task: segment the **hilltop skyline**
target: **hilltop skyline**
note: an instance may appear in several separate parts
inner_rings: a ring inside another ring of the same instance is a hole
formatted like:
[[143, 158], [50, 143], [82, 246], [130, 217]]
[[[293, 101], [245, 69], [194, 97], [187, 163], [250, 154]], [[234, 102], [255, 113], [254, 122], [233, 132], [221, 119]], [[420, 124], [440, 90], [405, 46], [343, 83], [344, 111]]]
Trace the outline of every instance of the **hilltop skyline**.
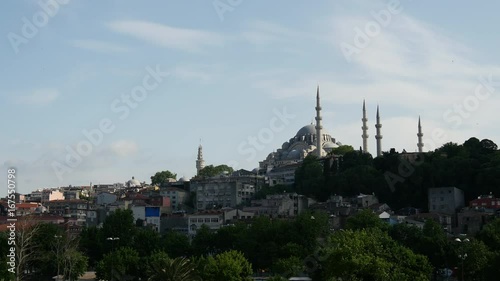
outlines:
[[[495, 13], [500, 4], [490, 1], [488, 10], [470, 2], [453, 8], [453, 14], [449, 14], [452, 0], [422, 8], [418, 2], [390, 1], [335, 3], [328, 1], [290, 5], [285, 2], [243, 1], [225, 12], [217, 11], [211, 1], [194, 4], [153, 2], [150, 6], [136, 5], [131, 2], [69, 2], [63, 5], [29, 38], [23, 36], [23, 18], [33, 22], [33, 16], [44, 10], [36, 1], [7, 2], [9, 13], [0, 19], [0, 33], [4, 35], [2, 62], [0, 127], [3, 131], [0, 147], [3, 169], [14, 167], [18, 170], [18, 193], [28, 193], [35, 188], [124, 182], [132, 177], [148, 183], [155, 172], [168, 169], [180, 176], [191, 177], [196, 173], [196, 159], [201, 137], [206, 165], [226, 164], [236, 168], [254, 169], [268, 155], [314, 119], [316, 86], [320, 86], [322, 102], [323, 128], [338, 141], [358, 149], [362, 144], [362, 103], [366, 100], [369, 152], [376, 156], [375, 127], [376, 107], [380, 106], [383, 141], [382, 150], [417, 151], [418, 116], [422, 123], [424, 152], [450, 141], [461, 144], [470, 137], [486, 138], [500, 144], [500, 135], [492, 118], [500, 104], [500, 66], [495, 47], [500, 39], [488, 35], [495, 33], [498, 20]], [[103, 132], [101, 142], [96, 134], [91, 153], [60, 178], [54, 171], [54, 163], [64, 163], [69, 147], [75, 147], [98, 129]], [[277, 115], [292, 115], [269, 140], [254, 149], [255, 154], [247, 152], [249, 137], [257, 137]], [[356, 39], [372, 27], [375, 22], [381, 28], [363, 44], [356, 44]], [[121, 98], [123, 94], [129, 95], [137, 87], [143, 87], [147, 92], [131, 103]], [[23, 43], [12, 45], [12, 33], [24, 38]]]

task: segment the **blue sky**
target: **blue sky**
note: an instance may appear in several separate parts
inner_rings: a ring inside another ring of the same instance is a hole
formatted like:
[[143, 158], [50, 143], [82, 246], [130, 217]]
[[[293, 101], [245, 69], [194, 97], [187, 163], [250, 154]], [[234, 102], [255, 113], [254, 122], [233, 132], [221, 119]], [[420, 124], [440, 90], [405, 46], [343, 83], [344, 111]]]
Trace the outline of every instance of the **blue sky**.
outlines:
[[[487, 138], [500, 144], [500, 134], [495, 119], [500, 103], [500, 69], [497, 2], [417, 1], [253, 1], [246, 0], [194, 1], [62, 1], [48, 10], [41, 7], [50, 0], [36, 1], [7, 1], [3, 3], [0, 32], [3, 36], [0, 55], [2, 74], [0, 78], [0, 160], [4, 170], [14, 166], [18, 172], [18, 191], [25, 193], [37, 188], [102, 183], [124, 182], [133, 176], [146, 182], [157, 171], [168, 169], [184, 177], [194, 176], [197, 148], [202, 137], [206, 164], [229, 164], [237, 168], [251, 169], [314, 118], [315, 92], [319, 83], [322, 99], [324, 128], [338, 141], [358, 148], [361, 144], [361, 104], [366, 99], [369, 123], [369, 151], [375, 152], [374, 125], [376, 105], [380, 105], [384, 149], [415, 151], [418, 115], [422, 117], [425, 151], [450, 141], [461, 143], [470, 137]], [[108, 130], [90, 146], [91, 151], [74, 164], [66, 162], [71, 150], [83, 149], [90, 142], [83, 132], [99, 130], [102, 121]], [[149, 86], [145, 94], [131, 106], [120, 99], [143, 87], [145, 78]], [[166, 74], [157, 81], [150, 77], [153, 70]], [[118, 110], [117, 106], [127, 106], [128, 115]], [[257, 139], [257, 145], [250, 144], [249, 137]]]

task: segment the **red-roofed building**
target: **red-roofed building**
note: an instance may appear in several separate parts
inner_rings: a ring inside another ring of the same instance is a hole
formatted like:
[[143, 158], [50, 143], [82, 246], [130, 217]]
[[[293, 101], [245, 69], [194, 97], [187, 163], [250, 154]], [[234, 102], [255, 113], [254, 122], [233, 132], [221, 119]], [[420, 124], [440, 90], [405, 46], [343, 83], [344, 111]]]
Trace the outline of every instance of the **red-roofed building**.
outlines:
[[[81, 229], [76, 223], [76, 219], [67, 218], [69, 219], [65, 220], [64, 216], [60, 216], [45, 214], [43, 215], [21, 216], [17, 216], [16, 228], [20, 228], [38, 223], [43, 223], [54, 224], [59, 226], [66, 231], [70, 232], [73, 235], [77, 235]], [[11, 222], [7, 221], [12, 217], [0, 216], [0, 231], [6, 231], [8, 226]]]
[[31, 214], [35, 214], [37, 212], [37, 208], [41, 208], [38, 211], [40, 214], [42, 206], [37, 203], [20, 203], [16, 204], [16, 215], [18, 216], [22, 216]]
[[484, 196], [479, 196], [478, 198], [471, 201], [470, 201], [469, 205], [471, 208], [478, 209], [500, 209], [500, 198], [496, 198], [495, 199], [493, 195], [482, 195]]

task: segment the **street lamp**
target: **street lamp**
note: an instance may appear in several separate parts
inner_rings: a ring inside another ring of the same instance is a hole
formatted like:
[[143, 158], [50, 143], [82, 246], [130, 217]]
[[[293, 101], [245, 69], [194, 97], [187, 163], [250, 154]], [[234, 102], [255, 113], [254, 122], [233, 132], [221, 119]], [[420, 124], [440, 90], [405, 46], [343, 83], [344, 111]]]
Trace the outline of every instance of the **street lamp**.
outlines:
[[[461, 248], [461, 254], [458, 255], [458, 258], [461, 259], [461, 264], [462, 270], [461, 274], [462, 276], [461, 280], [464, 281], [464, 262], [467, 257], [467, 253], [463, 250], [463, 245]], [[459, 243], [467, 243], [471, 241], [467, 238], [466, 238], [463, 240], [459, 239], [461, 238], [456, 238], [455, 241]]]
[[[112, 245], [112, 252], [114, 252], [114, 241], [121, 239], [118, 237], [107, 237], [106, 240], [111, 241]], [[114, 279], [114, 262], [112, 257], [111, 261], [112, 265], [111, 270], [111, 276], [110, 274], [111, 281], [115, 280]]]
[[62, 237], [61, 235], [54, 235], [54, 239], [55, 238], [57, 242], [56, 243], [56, 250], [57, 268], [57, 276], [56, 280], [60, 280], [60, 243], [59, 239], [63, 238]]

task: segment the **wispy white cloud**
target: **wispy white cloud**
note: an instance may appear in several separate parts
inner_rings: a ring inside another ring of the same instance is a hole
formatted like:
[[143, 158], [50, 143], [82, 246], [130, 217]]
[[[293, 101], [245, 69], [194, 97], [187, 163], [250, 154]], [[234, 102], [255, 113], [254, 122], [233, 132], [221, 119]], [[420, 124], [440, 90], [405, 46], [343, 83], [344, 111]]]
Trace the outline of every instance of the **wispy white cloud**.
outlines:
[[107, 42], [103, 41], [87, 39], [88, 40], [74, 40], [70, 42], [71, 45], [78, 48], [94, 51], [98, 52], [111, 53], [119, 53], [128, 52], [129, 50], [130, 49], [121, 45]]
[[[248, 23], [244, 28], [239, 35], [240, 39], [250, 44], [263, 51], [274, 51], [279, 50], [280, 53], [284, 53], [292, 55], [303, 55], [308, 53], [308, 50], [297, 47], [297, 42], [303, 42], [308, 40], [313, 37], [309, 33], [293, 29], [273, 22], [261, 20], [255, 20]], [[276, 46], [276, 49], [270, 49], [269, 46]]]
[[21, 104], [36, 105], [41, 106], [49, 104], [56, 100], [59, 96], [60, 95], [58, 90], [56, 89], [37, 89], [39, 90], [34, 90], [31, 94], [19, 96], [20, 97], [15, 98], [16, 102]]
[[199, 52], [204, 50], [209, 47], [222, 46], [225, 40], [224, 36], [217, 33], [193, 29], [181, 28], [145, 21], [115, 21], [108, 24], [108, 27], [113, 31], [129, 35], [135, 38], [163, 47], [185, 51], [194, 52]]
[[110, 147], [112, 152], [119, 156], [124, 157], [131, 156], [129, 155], [134, 155], [138, 150], [138, 146], [136, 142], [131, 140], [120, 140], [112, 143]]
[[[478, 55], [466, 45], [450, 36], [440, 28], [418, 20], [404, 13], [392, 16], [392, 21], [375, 36], [370, 37], [367, 46], [359, 49], [359, 53], [352, 56], [350, 62], [344, 59], [339, 44], [346, 42], [353, 45], [356, 29], [364, 30], [365, 25], [373, 19], [369, 10], [365, 14], [345, 12], [344, 8], [344, 13], [332, 15], [328, 29], [319, 29], [310, 33], [318, 37], [318, 42], [329, 42], [333, 55], [341, 59], [341, 63], [331, 69], [314, 71], [298, 69], [284, 71], [276, 71], [273, 75], [251, 76], [253, 87], [278, 99], [286, 99], [300, 97], [312, 98], [319, 82], [326, 115], [331, 114], [335, 115], [331, 120], [344, 120], [334, 130], [335, 137], [344, 143], [356, 145], [361, 143], [360, 117], [361, 111], [357, 111], [350, 116], [339, 116], [334, 112], [328, 112], [332, 105], [359, 108], [364, 98], [372, 107], [377, 103], [381, 103], [384, 140], [384, 150], [393, 147], [399, 150], [405, 148], [412, 152], [416, 147], [416, 118], [420, 113], [424, 121], [424, 133], [429, 145], [424, 149], [433, 149], [448, 141], [461, 142], [472, 136], [480, 137], [481, 131], [477, 128], [486, 128], [491, 122], [491, 112], [500, 106], [500, 96], [495, 93], [500, 92], [500, 70], [499, 66], [482, 64], [476, 61]], [[459, 128], [453, 128], [453, 123], [443, 116], [445, 112], [452, 111], [456, 117], [455, 106], [464, 106], [465, 99], [473, 97], [481, 75], [485, 77], [492, 75], [497, 88], [487, 99], [479, 101], [478, 109], [468, 111]], [[443, 140], [433, 139], [433, 132], [441, 129], [447, 137]], [[371, 130], [372, 137], [375, 131]]]

